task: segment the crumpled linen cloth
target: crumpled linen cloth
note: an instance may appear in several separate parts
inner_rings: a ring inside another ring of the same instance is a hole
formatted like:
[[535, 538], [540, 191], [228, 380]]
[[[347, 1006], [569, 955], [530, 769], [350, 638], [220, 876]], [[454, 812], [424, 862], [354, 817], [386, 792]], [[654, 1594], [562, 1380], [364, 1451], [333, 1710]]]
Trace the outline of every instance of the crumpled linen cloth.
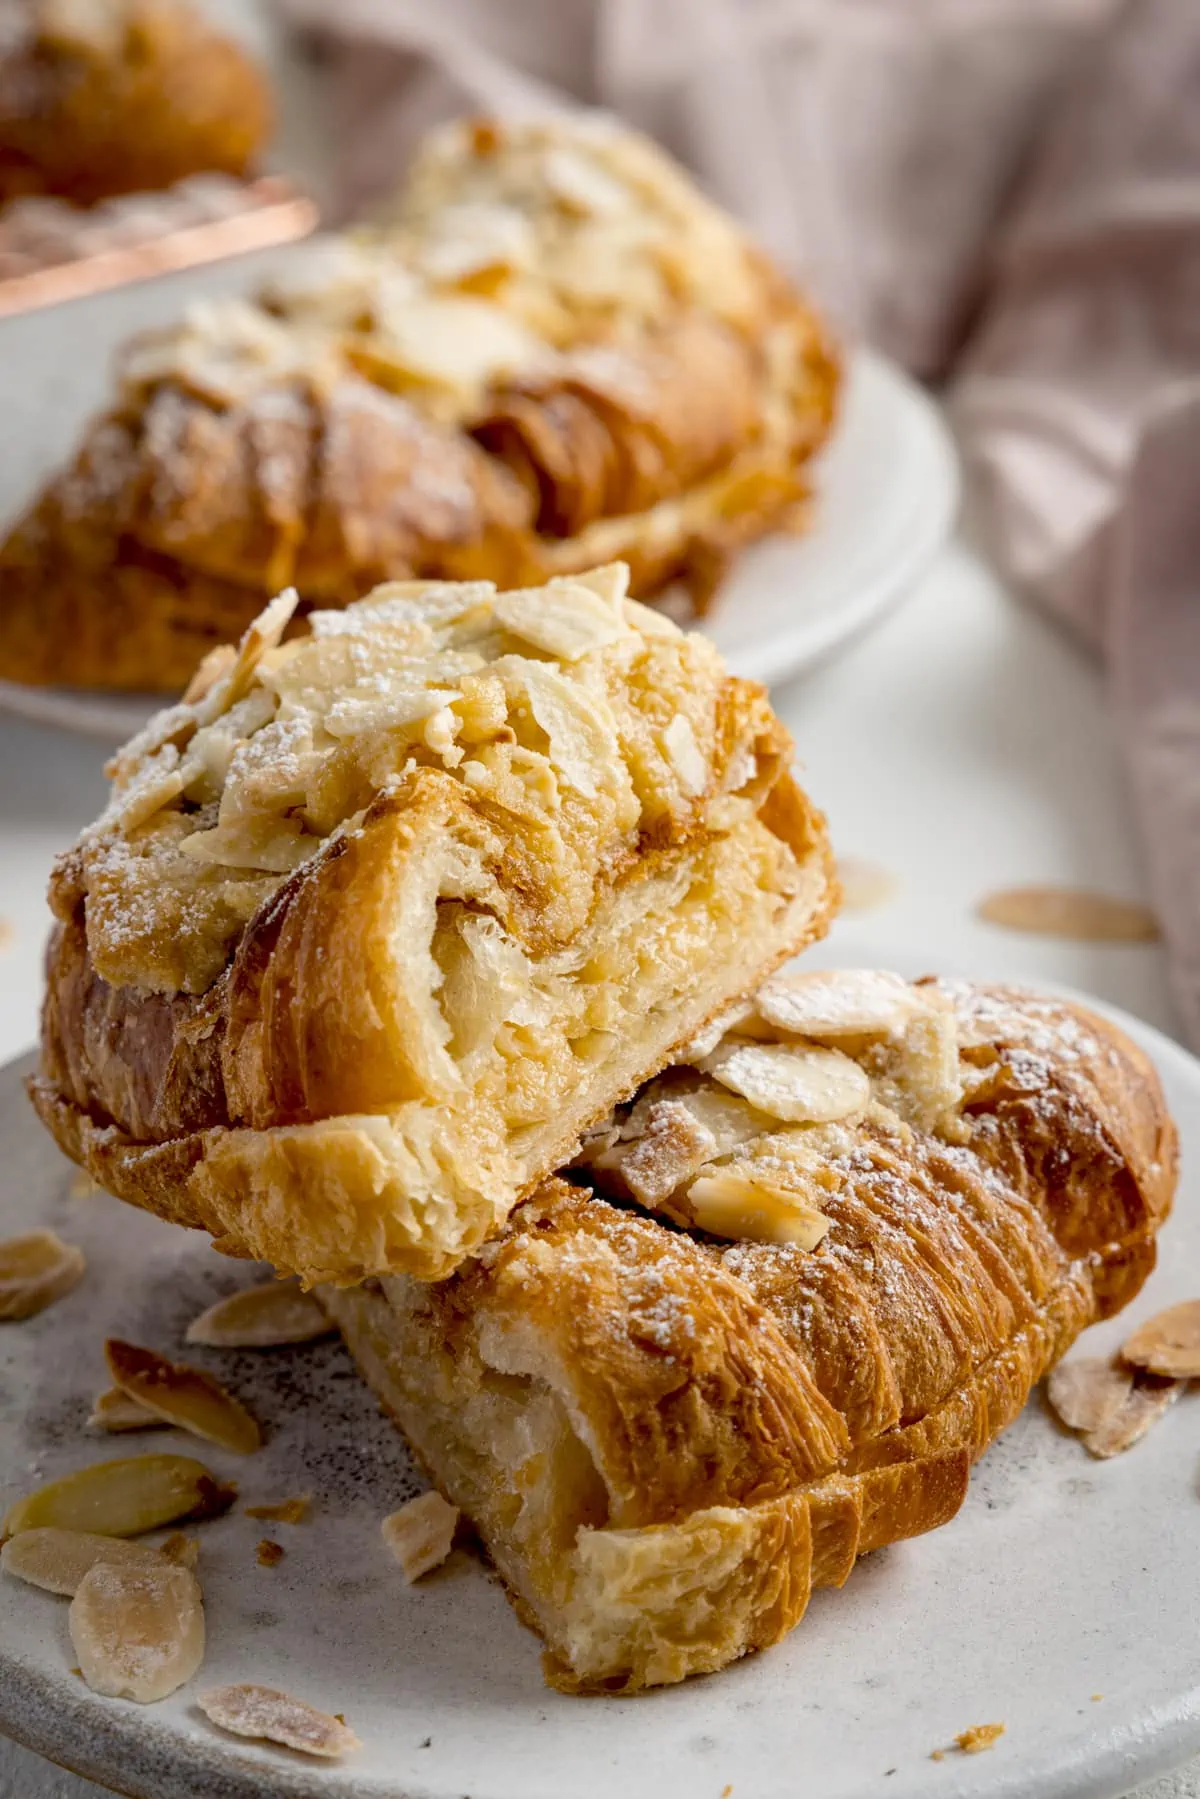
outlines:
[[358, 211], [394, 189], [416, 140], [438, 120], [470, 108], [513, 117], [581, 104], [604, 106], [658, 138], [818, 296], [844, 334], [865, 337], [925, 378], [950, 376], [951, 403], [991, 550], [1007, 576], [1105, 660], [1184, 1026], [1200, 1049], [1200, 0], [337, 0], [274, 0], [285, 17], [317, 34], [333, 66], [346, 211]]

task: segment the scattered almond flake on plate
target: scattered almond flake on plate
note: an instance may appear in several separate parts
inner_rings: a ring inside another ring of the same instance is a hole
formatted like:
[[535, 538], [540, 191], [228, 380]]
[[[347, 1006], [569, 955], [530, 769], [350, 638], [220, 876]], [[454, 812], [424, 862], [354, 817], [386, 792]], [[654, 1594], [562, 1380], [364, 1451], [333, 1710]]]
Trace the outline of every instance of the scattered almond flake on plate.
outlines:
[[755, 1009], [768, 1024], [794, 1035], [824, 1040], [858, 1036], [897, 1035], [917, 1011], [927, 1010], [927, 1002], [907, 981], [889, 971], [869, 969], [825, 970], [769, 977], [755, 996]]
[[24, 1531], [9, 1539], [0, 1552], [0, 1568], [27, 1583], [57, 1594], [73, 1596], [83, 1578], [97, 1562], [136, 1566], [155, 1565], [163, 1560], [162, 1550], [146, 1544], [90, 1532], [43, 1527]]
[[382, 1520], [381, 1533], [389, 1550], [401, 1566], [410, 1585], [446, 1560], [451, 1550], [460, 1513], [438, 1493], [431, 1490], [407, 1502]]
[[103, 1695], [149, 1703], [163, 1699], [194, 1676], [203, 1660], [205, 1633], [202, 1593], [194, 1574], [186, 1568], [159, 1558], [152, 1562], [133, 1566], [97, 1561], [79, 1583], [67, 1620], [83, 1677], [91, 1689]]
[[187, 1536], [181, 1532], [174, 1532], [158, 1546], [158, 1553], [168, 1560], [194, 1571], [198, 1565], [200, 1544], [197, 1538]]
[[1121, 1453], [1138, 1443], [1182, 1392], [1186, 1382], [1159, 1378], [1139, 1371], [1127, 1396], [1119, 1409], [1095, 1429], [1082, 1435], [1083, 1444], [1093, 1456], [1103, 1460]]
[[121, 1433], [166, 1428], [166, 1421], [117, 1387], [111, 1387], [97, 1396], [87, 1421], [88, 1426], [114, 1433]]
[[1200, 1299], [1193, 1299], [1164, 1310], [1137, 1327], [1123, 1345], [1121, 1353], [1125, 1361], [1158, 1376], [1184, 1380], [1200, 1378]]
[[703, 1071], [772, 1117], [791, 1123], [832, 1123], [862, 1114], [871, 1099], [870, 1084], [866, 1073], [855, 1061], [833, 1049], [753, 1044], [735, 1044], [720, 1047], [702, 1062]]
[[311, 1496], [307, 1493], [279, 1502], [244, 1506], [245, 1515], [258, 1520], [278, 1522], [296, 1525], [304, 1521], [311, 1507]]
[[991, 1723], [971, 1727], [956, 1736], [955, 1741], [959, 1749], [966, 1754], [976, 1754], [992, 1748], [1005, 1731], [1006, 1727], [1001, 1723]]
[[267, 1567], [276, 1566], [284, 1557], [286, 1552], [281, 1544], [269, 1538], [264, 1538], [259, 1541], [256, 1551], [256, 1558], [259, 1565]]
[[1101, 1429], [1118, 1413], [1130, 1394], [1133, 1382], [1132, 1371], [1108, 1359], [1096, 1357], [1082, 1357], [1069, 1361], [1061, 1362], [1052, 1370], [1047, 1382], [1047, 1397], [1053, 1409], [1063, 1424], [1073, 1431], [1084, 1433]]
[[898, 878], [881, 865], [857, 857], [842, 857], [837, 859], [837, 874], [842, 892], [842, 912], [859, 912], [875, 909], [885, 904], [896, 895], [899, 888]]
[[66, 1295], [77, 1285], [86, 1268], [83, 1252], [75, 1246], [65, 1243], [51, 1230], [37, 1230], [0, 1241], [0, 1320], [15, 1321], [31, 1317]]
[[273, 1280], [232, 1293], [208, 1308], [189, 1325], [185, 1340], [190, 1344], [229, 1349], [267, 1348], [304, 1343], [332, 1334], [334, 1327], [318, 1301], [292, 1280]]
[[1061, 937], [1077, 941], [1146, 942], [1156, 940], [1160, 934], [1157, 919], [1146, 906], [1092, 891], [1046, 886], [1008, 888], [988, 895], [977, 904], [978, 915], [986, 921], [1012, 930]]
[[178, 1521], [216, 1517], [229, 1508], [238, 1493], [235, 1486], [218, 1481], [204, 1465], [188, 1456], [153, 1454], [96, 1463], [43, 1485], [12, 1505], [4, 1521], [3, 1534], [6, 1538], [36, 1527], [51, 1526], [119, 1537], [137, 1536]]
[[262, 1440], [259, 1426], [244, 1406], [208, 1374], [187, 1364], [173, 1363], [155, 1351], [117, 1339], [109, 1339], [104, 1348], [110, 1374], [119, 1388], [167, 1422], [237, 1453], [248, 1454], [260, 1449]]
[[216, 1726], [238, 1736], [266, 1740], [305, 1754], [334, 1759], [362, 1747], [358, 1738], [346, 1722], [277, 1690], [251, 1683], [215, 1688], [199, 1696], [197, 1703]]

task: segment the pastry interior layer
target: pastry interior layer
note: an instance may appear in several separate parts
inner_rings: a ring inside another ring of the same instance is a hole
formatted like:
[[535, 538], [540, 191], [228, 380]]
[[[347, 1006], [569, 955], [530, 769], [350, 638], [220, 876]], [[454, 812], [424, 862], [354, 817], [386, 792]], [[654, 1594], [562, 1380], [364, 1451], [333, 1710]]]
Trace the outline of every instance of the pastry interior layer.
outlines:
[[270, 127], [270, 101], [263, 78], [239, 46], [213, 29], [202, 8], [180, 0], [17, 0], [7, 0], [0, 12], [0, 201], [46, 193], [86, 206], [109, 195], [162, 188], [202, 170], [243, 174]]
[[635, 591], [649, 596], [679, 577], [701, 604], [740, 545], [777, 526], [804, 523], [808, 462], [830, 427], [839, 377], [835, 357], [814, 313], [728, 219], [652, 144], [605, 121], [579, 119], [510, 126], [457, 125], [431, 139], [388, 226], [326, 242], [254, 302], [205, 303], [176, 328], [135, 342], [124, 356], [116, 404], [91, 426], [77, 454], [0, 546], [1, 673], [24, 680], [178, 689], [207, 647], [241, 632], [271, 592], [294, 582], [304, 605], [343, 605], [388, 577], [487, 578], [511, 588], [621, 557], [630, 563]]
[[291, 602], [276, 601], [245, 640], [203, 667], [186, 702], [162, 714], [115, 759], [110, 807], [58, 864], [37, 1105], [62, 1144], [113, 1192], [185, 1223], [204, 1225], [227, 1251], [263, 1258], [308, 1280], [353, 1281], [386, 1270], [440, 1277], [491, 1231], [523, 1191], [574, 1154], [581, 1132], [668, 1061], [676, 1044], [826, 926], [835, 895], [824, 823], [786, 774], [792, 745], [760, 688], [729, 678], [712, 646], [627, 598], [620, 564], [539, 589], [498, 594], [487, 584], [393, 584], [345, 611], [310, 615], [308, 635], [280, 643]]
[[[802, 1617], [813, 1585], [843, 1583], [860, 1553], [946, 1522], [964, 1498], [969, 1464], [1020, 1411], [1032, 1387], [1086, 1326], [1128, 1302], [1148, 1273], [1175, 1184], [1177, 1141], [1153, 1067], [1115, 1027], [1074, 1007], [1011, 990], [920, 983], [861, 973], [772, 979], [719, 1044], [713, 1031], [591, 1138], [583, 1162], [619, 1204], [553, 1179], [452, 1280], [428, 1286], [400, 1277], [323, 1295], [360, 1365], [441, 1489], [475, 1521], [521, 1615], [546, 1638], [548, 1679], [566, 1690], [626, 1691], [680, 1680], [777, 1641]], [[702, 1213], [709, 1230], [671, 1223]]]

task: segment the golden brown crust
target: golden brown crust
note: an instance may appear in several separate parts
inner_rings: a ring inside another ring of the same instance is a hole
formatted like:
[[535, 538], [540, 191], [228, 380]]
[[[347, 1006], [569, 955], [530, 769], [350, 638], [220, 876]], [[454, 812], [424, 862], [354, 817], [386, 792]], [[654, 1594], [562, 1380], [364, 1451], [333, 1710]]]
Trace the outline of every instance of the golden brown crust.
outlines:
[[[29, 682], [178, 690], [199, 652], [244, 629], [272, 593], [293, 582], [305, 607], [346, 604], [386, 577], [487, 578], [511, 588], [623, 558], [641, 596], [681, 579], [701, 609], [737, 550], [767, 530], [802, 522], [809, 492], [806, 466], [831, 426], [839, 380], [836, 355], [814, 313], [663, 158], [623, 132], [592, 140], [589, 126], [513, 127], [486, 158], [458, 145], [439, 175], [436, 139], [398, 226], [359, 240], [334, 240], [346, 265], [301, 288], [199, 309], [179, 328], [129, 347], [118, 399], [0, 547], [0, 675]], [[518, 234], [483, 288], [446, 253], [477, 255], [496, 217]], [[614, 189], [617, 199], [563, 197], [550, 178], [565, 158]]]
[[811, 1251], [780, 1242], [719, 1243], [552, 1181], [515, 1213], [505, 1234], [448, 1282], [418, 1291], [409, 1281], [325, 1296], [362, 1366], [448, 1495], [474, 1517], [526, 1616], [549, 1638], [551, 1682], [571, 1690], [631, 1690], [707, 1670], [779, 1638], [802, 1615], [812, 1584], [842, 1584], [858, 1554], [944, 1523], [962, 1502], [969, 1464], [1020, 1411], [1032, 1387], [1085, 1327], [1131, 1296], [1154, 1263], [1154, 1236], [1171, 1206], [1178, 1146], [1155, 1074], [1144, 1056], [1113, 1024], [1059, 1001], [951, 982], [931, 990], [954, 1009], [967, 1085], [959, 1113], [938, 1129], [918, 1128], [876, 1106], [814, 1142], [807, 1171], [822, 1176], [827, 1232]]
[[190, 174], [210, 170], [240, 175], [252, 160], [270, 128], [270, 102], [264, 79], [241, 48], [210, 28], [201, 10], [175, 0], [124, 0], [91, 6], [43, 0], [29, 7], [28, 34], [0, 57], [0, 199], [50, 193], [86, 206], [109, 195], [166, 187]]
[[350, 1281], [400, 1267], [433, 1278], [449, 1272], [532, 1184], [574, 1152], [580, 1133], [662, 1064], [676, 1043], [827, 925], [837, 894], [824, 822], [786, 774], [792, 745], [759, 688], [727, 678], [712, 648], [624, 599], [624, 571], [610, 568], [566, 585], [498, 596], [485, 586], [384, 588], [360, 608], [315, 617], [315, 633], [272, 649], [265, 622], [203, 674], [189, 703], [164, 714], [117, 760], [113, 803], [55, 869], [42, 1064], [33, 1099], [60, 1143], [114, 1193], [182, 1223], [205, 1226], [229, 1253], [262, 1257], [309, 1280]]

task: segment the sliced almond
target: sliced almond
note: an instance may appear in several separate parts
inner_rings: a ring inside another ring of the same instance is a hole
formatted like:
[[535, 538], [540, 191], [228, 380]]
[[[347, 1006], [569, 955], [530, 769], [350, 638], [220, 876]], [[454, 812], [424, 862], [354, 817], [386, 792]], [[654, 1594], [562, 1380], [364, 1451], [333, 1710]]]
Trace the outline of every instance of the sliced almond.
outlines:
[[1121, 1354], [1125, 1360], [1156, 1375], [1178, 1379], [1200, 1379], [1200, 1299], [1193, 1299], [1167, 1309], [1141, 1324], [1124, 1343]]
[[767, 1023], [790, 1034], [822, 1040], [867, 1036], [891, 1036], [902, 1032], [915, 1011], [923, 1009], [925, 1003], [909, 983], [891, 972], [867, 969], [826, 970], [770, 977], [755, 995], [756, 1010]]
[[681, 1101], [664, 1100], [651, 1107], [646, 1118], [644, 1135], [622, 1153], [618, 1150], [620, 1173], [633, 1196], [643, 1205], [652, 1207], [661, 1203], [717, 1154], [718, 1144], [713, 1132]]
[[185, 1364], [174, 1364], [154, 1351], [112, 1338], [106, 1343], [105, 1352], [110, 1374], [120, 1389], [163, 1420], [237, 1453], [250, 1454], [261, 1447], [261, 1433], [257, 1423], [241, 1403], [204, 1372]]
[[1121, 1409], [1128, 1397], [1133, 1384], [1131, 1371], [1107, 1359], [1086, 1357], [1060, 1363], [1052, 1370], [1047, 1383], [1047, 1396], [1052, 1407], [1065, 1426], [1077, 1432], [1093, 1432], [1103, 1429]]
[[74, 1595], [82, 1579], [96, 1563], [100, 1561], [129, 1566], [155, 1565], [163, 1560], [167, 1546], [160, 1548], [95, 1533], [47, 1527], [27, 1530], [9, 1539], [0, 1552], [0, 1568], [30, 1584], [61, 1595]]
[[704, 793], [709, 783], [710, 771], [706, 760], [699, 747], [691, 723], [683, 713], [677, 713], [670, 721], [662, 734], [662, 746], [666, 757], [680, 782], [683, 792], [691, 799]]
[[982, 919], [1012, 930], [1061, 937], [1079, 941], [1153, 941], [1160, 935], [1157, 919], [1146, 906], [1092, 891], [1045, 886], [1016, 887], [991, 893], [978, 903], [977, 912]]
[[355, 1733], [342, 1721], [280, 1691], [251, 1683], [218, 1687], [199, 1696], [197, 1703], [211, 1721], [223, 1730], [239, 1736], [269, 1741], [315, 1757], [336, 1758], [362, 1747]]
[[191, 1344], [230, 1349], [266, 1348], [307, 1342], [331, 1334], [334, 1327], [318, 1301], [292, 1281], [274, 1280], [233, 1293], [208, 1308], [187, 1327], [186, 1341]]
[[838, 857], [837, 873], [842, 895], [842, 912], [859, 912], [875, 909], [887, 903], [898, 892], [899, 884], [897, 877], [882, 865], [858, 857]]
[[1005, 1732], [1006, 1726], [1002, 1723], [992, 1723], [972, 1727], [960, 1733], [955, 1739], [956, 1745], [963, 1754], [975, 1754], [991, 1749]]
[[68, 1621], [71, 1638], [84, 1680], [97, 1693], [149, 1704], [164, 1698], [194, 1676], [203, 1658], [205, 1639], [203, 1600], [199, 1584], [189, 1569], [160, 1559], [150, 1563], [122, 1565], [102, 1561], [95, 1563], [81, 1580], [71, 1604]]
[[36, 1527], [56, 1527], [119, 1537], [133, 1537], [180, 1520], [214, 1517], [226, 1510], [236, 1496], [236, 1487], [220, 1483], [202, 1463], [183, 1455], [157, 1454], [97, 1463], [42, 1486], [13, 1505], [5, 1518], [3, 1532], [6, 1538]]
[[1139, 1374], [1120, 1408], [1095, 1429], [1084, 1434], [1082, 1439], [1085, 1446], [1094, 1457], [1105, 1459], [1125, 1451], [1140, 1441], [1180, 1394], [1186, 1383], [1181, 1381], [1161, 1380], [1156, 1376]]
[[280, 1502], [246, 1506], [244, 1510], [247, 1516], [261, 1520], [298, 1524], [306, 1518], [311, 1506], [311, 1497], [307, 1493]]
[[164, 1428], [166, 1421], [118, 1388], [112, 1387], [97, 1396], [87, 1421], [89, 1426], [113, 1433], [120, 1433]]
[[755, 1015], [754, 1002], [745, 1000], [738, 1002], [718, 1015], [675, 1052], [675, 1060], [699, 1068], [706, 1057], [713, 1053], [726, 1035], [735, 1031]]
[[861, 1066], [834, 1049], [752, 1044], [723, 1045], [703, 1062], [703, 1069], [725, 1087], [741, 1095], [763, 1112], [788, 1123], [829, 1123], [861, 1115], [870, 1101], [870, 1082]]
[[767, 1178], [759, 1177], [744, 1164], [714, 1167], [692, 1183], [687, 1192], [686, 1203], [696, 1227], [727, 1239], [794, 1245], [807, 1250], [815, 1249], [830, 1228], [830, 1220], [805, 1197]]
[[0, 1320], [16, 1321], [33, 1316], [71, 1291], [82, 1277], [86, 1264], [81, 1250], [64, 1242], [51, 1230], [37, 1230], [0, 1242]]
[[410, 1584], [441, 1564], [450, 1553], [459, 1516], [459, 1512], [435, 1491], [429, 1491], [409, 1501], [382, 1521], [381, 1533], [389, 1550], [401, 1566]]
[[284, 1557], [286, 1552], [281, 1544], [269, 1538], [263, 1538], [258, 1543], [256, 1553], [256, 1559], [260, 1566], [271, 1567], [276, 1566]]
[[618, 609], [582, 583], [563, 579], [536, 589], [508, 591], [497, 595], [494, 604], [495, 620], [504, 630], [561, 661], [571, 663], [630, 634]]

